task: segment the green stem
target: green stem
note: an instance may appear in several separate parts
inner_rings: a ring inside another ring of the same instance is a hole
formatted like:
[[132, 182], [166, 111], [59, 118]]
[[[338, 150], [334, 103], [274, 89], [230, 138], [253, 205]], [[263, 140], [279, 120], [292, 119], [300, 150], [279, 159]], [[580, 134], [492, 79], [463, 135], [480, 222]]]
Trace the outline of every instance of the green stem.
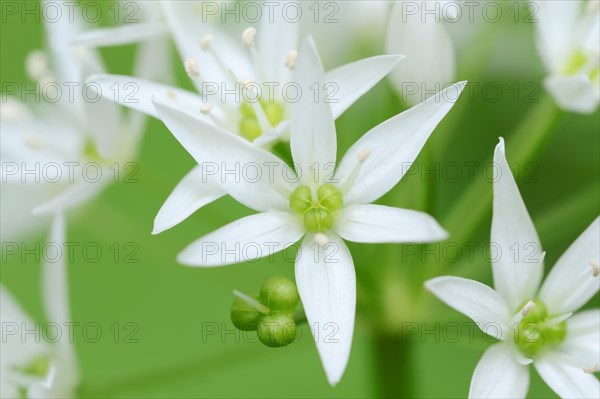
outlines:
[[376, 331], [374, 339], [374, 352], [376, 359], [376, 365], [375, 374], [378, 381], [377, 387], [379, 388], [378, 397], [399, 399], [400, 398], [410, 398], [414, 397], [414, 393], [413, 384], [414, 380], [412, 362], [412, 349], [410, 343], [404, 335], [400, 334], [393, 334], [383, 331]]
[[[534, 160], [548, 141], [554, 131], [559, 118], [561, 114], [550, 98], [546, 98], [537, 104], [535, 108], [517, 128], [515, 132], [507, 138], [507, 155], [512, 163], [525, 163]], [[451, 232], [452, 241], [459, 243], [463, 243], [474, 236], [491, 212], [492, 202], [492, 184], [484, 179], [479, 179], [470, 186], [441, 223]]]

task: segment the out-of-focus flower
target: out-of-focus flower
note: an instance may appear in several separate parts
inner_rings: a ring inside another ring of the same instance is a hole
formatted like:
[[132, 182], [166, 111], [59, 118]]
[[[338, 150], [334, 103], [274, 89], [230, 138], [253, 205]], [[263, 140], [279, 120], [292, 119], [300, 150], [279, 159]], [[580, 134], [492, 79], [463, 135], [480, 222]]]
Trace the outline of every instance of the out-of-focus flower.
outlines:
[[[304, 237], [296, 259], [296, 281], [309, 323], [320, 329], [336, 326], [336, 343], [314, 337], [329, 381], [333, 385], [339, 381], [348, 361], [353, 331], [356, 298], [355, 275], [352, 258], [343, 240], [367, 243], [392, 242], [431, 242], [445, 239], [446, 233], [433, 218], [425, 213], [370, 204], [388, 192], [401, 178], [406, 171], [403, 166], [415, 159], [433, 130], [451, 108], [466, 84], [459, 83], [425, 102], [375, 127], [349, 149], [336, 170], [337, 142], [332, 108], [324, 101], [326, 94], [323, 84], [326, 78], [314, 42], [309, 37], [303, 44], [297, 64], [296, 81], [304, 94], [292, 106], [290, 139], [295, 171], [276, 156], [238, 136], [230, 134], [208, 123], [195, 112], [190, 113], [161, 98], [155, 98], [154, 104], [163, 121], [179, 141], [199, 163], [218, 164], [224, 170], [235, 170], [236, 165], [250, 165], [255, 172], [249, 178], [227, 175], [217, 180], [219, 187], [241, 203], [261, 213], [240, 219], [194, 242], [178, 256], [179, 262], [192, 266], [219, 266], [262, 258], [283, 250]], [[317, 101], [308, 87], [317, 87]]]
[[[96, 95], [84, 81], [91, 74], [102, 72], [103, 68], [98, 55], [94, 50], [70, 45], [71, 39], [84, 29], [84, 23], [78, 19], [70, 20], [68, 9], [62, 8], [63, 17], [56, 21], [47, 21], [46, 28], [48, 43], [48, 51], [36, 50], [29, 54], [26, 64], [28, 75], [36, 82], [39, 92], [33, 105], [13, 96], [3, 105], [0, 120], [2, 128], [2, 222], [1, 227], [3, 240], [9, 240], [34, 231], [44, 226], [43, 218], [32, 217], [32, 207], [37, 214], [49, 214], [76, 206], [92, 198], [123, 172], [124, 165], [133, 158], [143, 127], [143, 119], [138, 114], [126, 119], [117, 105]], [[52, 3], [54, 7], [67, 7], [66, 4]], [[23, 96], [24, 100], [32, 98]]]
[[[59, 255], [54, 263], [45, 262], [42, 267], [42, 295], [47, 321], [55, 324], [60, 335], [56, 337], [50, 337], [52, 344], [41, 338], [43, 331], [52, 329], [40, 329], [38, 323], [34, 323], [4, 286], [0, 284], [0, 319], [2, 326], [2, 335], [0, 363], [0, 396], [4, 398], [70, 398], [75, 397], [75, 392], [80, 380], [80, 375], [71, 335], [60, 333], [62, 329], [69, 328], [70, 317], [65, 256]], [[65, 255], [65, 224], [63, 215], [59, 213], [54, 217], [50, 241]]]
[[492, 263], [494, 289], [476, 281], [457, 277], [439, 277], [426, 282], [426, 288], [452, 307], [473, 319], [484, 332], [500, 340], [486, 351], [476, 368], [471, 383], [469, 398], [525, 398], [529, 384], [529, 364], [533, 363], [541, 377], [562, 398], [599, 398], [600, 385], [593, 372], [597, 371], [600, 358], [600, 313], [598, 309], [583, 311], [575, 315], [572, 314], [597, 293], [600, 286], [598, 259], [600, 250], [600, 225], [598, 217], [564, 253], [541, 286], [544, 254], [541, 250], [539, 239], [506, 160], [502, 138], [495, 151], [494, 201], [491, 239], [497, 252]]
[[586, 2], [578, 0], [570, 1], [531, 1], [535, 4], [536, 14], [536, 39], [538, 51], [549, 74], [545, 81], [545, 86], [560, 107], [568, 111], [583, 113], [591, 113], [596, 110], [600, 101], [600, 2], [593, 0]]
[[[159, 117], [151, 101], [153, 97], [189, 113], [195, 114], [206, 123], [240, 136], [252, 143], [271, 149], [277, 142], [289, 140], [290, 97], [296, 96], [294, 78], [297, 56], [297, 24], [286, 22], [282, 15], [276, 13], [273, 19], [264, 18], [260, 28], [249, 27], [241, 33], [241, 44], [233, 42], [229, 34], [220, 30], [215, 24], [202, 23], [202, 18], [186, 3], [164, 3], [165, 16], [180, 53], [185, 58], [184, 67], [200, 95], [173, 87], [131, 77], [114, 75], [94, 76], [89, 79], [112, 98], [110, 86], [132, 84], [138, 89], [134, 102], [130, 100], [125, 92], [115, 100], [122, 104], [155, 117]], [[325, 80], [328, 85], [334, 119], [339, 116], [392, 69], [401, 57], [388, 55], [368, 58], [339, 67], [327, 73]], [[180, 223], [199, 208], [226, 194], [210, 175], [195, 166], [179, 183], [156, 216], [153, 233], [157, 234]], [[305, 89], [315, 91], [314, 87]]]

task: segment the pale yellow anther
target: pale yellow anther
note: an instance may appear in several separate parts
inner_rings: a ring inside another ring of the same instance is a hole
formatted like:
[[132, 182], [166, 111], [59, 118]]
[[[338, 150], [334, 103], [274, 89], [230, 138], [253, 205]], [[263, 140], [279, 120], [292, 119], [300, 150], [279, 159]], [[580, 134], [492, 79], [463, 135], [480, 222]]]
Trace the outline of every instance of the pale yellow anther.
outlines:
[[197, 60], [194, 58], [187, 58], [184, 63], [184, 67], [186, 72], [190, 78], [195, 79], [199, 77], [200, 73], [198, 66]]
[[325, 234], [321, 233], [316, 233], [314, 237], [315, 242], [321, 246], [324, 246], [329, 243], [329, 239], [328, 238]]
[[38, 81], [43, 77], [49, 75], [49, 65], [48, 56], [46, 52], [42, 50], [33, 50], [27, 55], [25, 63], [28, 76], [32, 79]]
[[534, 301], [533, 300], [529, 300], [520, 311], [521, 315], [524, 317], [528, 314], [535, 305]]
[[287, 55], [285, 60], [284, 62], [284, 66], [290, 70], [295, 70], [298, 54], [299, 53], [295, 50], [291, 50]]
[[176, 97], [176, 93], [171, 90], [168, 90], [166, 94], [168, 98], [175, 100], [177, 96]]
[[200, 112], [205, 115], [209, 115], [213, 108], [213, 105], [211, 104], [203, 104], [200, 108]]
[[358, 153], [358, 158], [359, 162], [363, 163], [372, 153], [372, 149], [370, 148], [365, 148]]
[[588, 374], [592, 374], [598, 371], [598, 364], [596, 364], [588, 368], [584, 368], [583, 371]]
[[214, 41], [214, 36], [211, 34], [207, 34], [203, 36], [200, 41], [200, 45], [201, 49], [206, 50], [208, 50]]
[[242, 43], [245, 47], [249, 48], [254, 46], [255, 39], [256, 33], [256, 29], [252, 27], [249, 27], [244, 30], [241, 37]]
[[589, 262], [589, 264], [592, 270], [592, 276], [594, 277], [598, 277], [600, 274], [600, 267], [597, 262], [593, 259], [592, 258]]

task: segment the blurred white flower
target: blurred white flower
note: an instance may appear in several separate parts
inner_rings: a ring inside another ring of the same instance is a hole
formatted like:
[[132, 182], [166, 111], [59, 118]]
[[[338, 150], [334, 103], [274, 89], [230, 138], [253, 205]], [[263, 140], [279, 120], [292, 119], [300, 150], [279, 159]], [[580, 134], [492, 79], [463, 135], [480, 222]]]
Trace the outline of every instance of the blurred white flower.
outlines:
[[[96, 51], [69, 44], [71, 39], [84, 29], [84, 24], [79, 19], [69, 20], [69, 10], [63, 8], [60, 20], [45, 23], [48, 51], [36, 50], [28, 56], [26, 64], [28, 73], [38, 89], [36, 96], [20, 93], [21, 97], [9, 97], [7, 102], [2, 104], [0, 119], [2, 130], [2, 216], [1, 228], [3, 240], [11, 240], [44, 227], [47, 218], [36, 218], [32, 216], [32, 209], [39, 215], [61, 211], [83, 203], [96, 195], [108, 184], [124, 173], [124, 165], [133, 158], [143, 129], [144, 116], [135, 114], [126, 119], [114, 103], [96, 96], [84, 82], [88, 75], [104, 71]], [[67, 7], [67, 4], [53, 2], [53, 7]]]
[[[103, 94], [112, 99], [110, 87], [116, 84], [120, 86], [134, 85], [137, 91], [133, 101], [124, 90], [114, 101], [153, 116], [159, 117], [150, 99], [154, 97], [195, 115], [206, 123], [236, 134], [255, 144], [270, 149], [280, 140], [289, 141], [291, 103], [285, 96], [296, 96], [293, 85], [297, 55], [297, 24], [286, 22], [281, 13], [275, 13], [274, 19], [262, 18], [260, 28], [248, 27], [241, 34], [241, 43], [232, 41], [231, 35], [216, 24], [202, 23], [202, 16], [196, 12], [197, 3], [165, 2], [163, 6], [166, 20], [184, 62], [184, 67], [200, 95], [191, 92], [133, 77], [115, 75], [93, 76], [89, 81], [99, 85]], [[332, 111], [335, 119], [379, 81], [393, 68], [401, 57], [389, 55], [369, 58], [339, 67], [327, 73], [325, 81], [329, 84]], [[196, 166], [178, 184], [156, 216], [153, 233], [157, 234], [180, 223], [201, 207], [226, 194], [213, 179]], [[306, 88], [309, 92], [315, 88]]]
[[355, 310], [355, 274], [351, 255], [343, 240], [367, 243], [392, 242], [431, 242], [445, 239], [446, 233], [430, 215], [420, 212], [369, 204], [388, 192], [404, 176], [406, 164], [413, 162], [433, 130], [451, 108], [466, 84], [459, 83], [425, 102], [375, 127], [350, 148], [336, 169], [336, 134], [332, 109], [323, 99], [326, 94], [323, 86], [326, 76], [313, 41], [309, 37], [303, 44], [297, 63], [296, 81], [305, 94], [313, 84], [320, 88], [317, 101], [312, 94], [302, 96], [292, 105], [291, 124], [291, 148], [296, 172], [274, 155], [238, 136], [230, 134], [207, 122], [195, 112], [191, 113], [162, 98], [154, 98], [154, 104], [161, 118], [177, 139], [199, 163], [219, 164], [225, 170], [240, 170], [239, 165], [251, 165], [256, 172], [249, 178], [227, 175], [216, 181], [220, 188], [241, 203], [261, 213], [240, 219], [194, 242], [178, 256], [179, 262], [192, 266], [220, 266], [269, 256], [292, 245], [304, 237], [296, 259], [296, 280], [308, 321], [320, 329], [336, 325], [336, 342], [328, 342], [315, 334], [317, 345], [329, 382], [333, 385], [339, 381], [347, 364], [352, 340]]
[[[39, 323], [34, 323], [4, 286], [0, 284], [0, 322], [2, 326], [2, 334], [0, 364], [0, 397], [5, 398], [73, 398], [80, 379], [78, 364], [71, 335], [63, 331], [69, 328], [70, 317], [66, 269], [66, 263], [63, 255], [54, 263], [45, 262], [42, 266], [42, 298], [48, 323], [55, 323], [56, 328], [41, 329]], [[63, 214], [56, 214], [49, 242], [53, 243], [65, 254], [65, 226]], [[48, 337], [53, 343], [46, 342], [41, 331], [53, 331], [58, 331], [60, 336]]]
[[500, 340], [485, 352], [474, 372], [469, 393], [469, 398], [525, 398], [529, 385], [529, 371], [527, 365], [533, 363], [541, 377], [562, 398], [600, 398], [600, 385], [593, 372], [598, 370], [600, 358], [600, 313], [598, 309], [584, 311], [571, 315], [596, 294], [600, 286], [598, 263], [600, 248], [600, 225], [598, 217], [564, 253], [540, 287], [543, 273], [543, 254], [538, 236], [522, 199], [505, 157], [504, 142], [502, 138], [495, 151], [494, 199], [491, 241], [497, 252], [493, 257], [492, 265], [494, 289], [476, 281], [457, 277], [438, 277], [426, 282], [426, 288], [450, 306], [471, 318], [486, 333]]
[[591, 113], [596, 110], [600, 101], [600, 2], [596, 0], [586, 2], [579, 0], [561, 1], [532, 1], [535, 5], [537, 12], [534, 17], [537, 21], [536, 26], [536, 40], [538, 51], [550, 76], [545, 79], [545, 86], [560, 107], [568, 111], [580, 113]]

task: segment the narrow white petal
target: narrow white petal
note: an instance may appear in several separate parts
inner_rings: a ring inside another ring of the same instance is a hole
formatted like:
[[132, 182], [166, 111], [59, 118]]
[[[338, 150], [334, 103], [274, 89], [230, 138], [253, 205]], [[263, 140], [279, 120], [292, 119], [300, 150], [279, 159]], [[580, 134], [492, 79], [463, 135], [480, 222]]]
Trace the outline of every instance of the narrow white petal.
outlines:
[[534, 298], [542, 278], [543, 268], [543, 252], [540, 241], [532, 221], [528, 213], [514, 178], [506, 160], [504, 141], [501, 137], [494, 154], [493, 213], [491, 232], [492, 266], [495, 289], [506, 298], [508, 304], [514, 312], [527, 301]]
[[504, 399], [513, 398], [525, 398], [528, 390], [530, 379], [528, 367], [524, 365], [519, 364], [516, 359], [517, 353], [513, 345], [509, 343], [500, 343], [491, 346], [484, 354], [477, 365], [472, 378], [469, 394], [469, 398], [477, 399], [492, 398]]
[[158, 99], [154, 99], [154, 104], [162, 119], [171, 132], [177, 139], [205, 170], [207, 174], [214, 174], [215, 179], [222, 189], [238, 201], [251, 208], [260, 211], [278, 210], [285, 211], [289, 210], [288, 197], [296, 183], [294, 174], [286, 164], [273, 154], [249, 142], [238, 136], [207, 123], [193, 115], [187, 113], [162, 102]]
[[[327, 92], [324, 86], [324, 74], [323, 67], [312, 37], [307, 37], [304, 41], [299, 53], [296, 69], [296, 82], [302, 91], [299, 100], [293, 106], [292, 110], [290, 140], [291, 149], [294, 161], [299, 167], [298, 173], [305, 184], [314, 185], [323, 181], [332, 171], [335, 164], [337, 147], [335, 126]], [[318, 170], [318, 175], [312, 171]]]
[[154, 228], [151, 234], [158, 234], [180, 223], [192, 214], [197, 210], [223, 196], [225, 193], [215, 181], [213, 176], [206, 176], [201, 166], [196, 166], [181, 180], [167, 199], [159, 211], [154, 221]]
[[[287, 21], [283, 12], [274, 12], [271, 19], [266, 14], [262, 20], [257, 32], [257, 47], [262, 60], [262, 66], [265, 70], [263, 80], [270, 82], [288, 82], [290, 77], [290, 71], [285, 67], [284, 62], [288, 53], [292, 50], [297, 50], [298, 42], [298, 32], [299, 24]], [[285, 1], [278, 4], [281, 9], [287, 9], [289, 1]]]
[[401, 95], [403, 100], [414, 105], [426, 99], [428, 93], [439, 91], [447, 84], [454, 80], [456, 65], [453, 42], [443, 25], [435, 18], [427, 17], [424, 22], [420, 13], [412, 15], [406, 15], [402, 4], [398, 3], [393, 8], [388, 25], [385, 48], [387, 54], [403, 54], [408, 57], [390, 74], [391, 82]]
[[112, 177], [112, 172], [106, 169], [102, 169], [102, 174], [99, 180], [95, 182], [95, 177], [87, 181], [83, 180], [72, 183], [63, 191], [49, 200], [36, 206], [32, 211], [34, 215], [44, 215], [57, 212], [62, 212], [80, 205], [94, 198], [108, 183]]
[[304, 233], [300, 222], [293, 214], [281, 212], [266, 212], [239, 219], [205, 236], [186, 247], [178, 256], [178, 262], [188, 266], [200, 266], [204, 267], [221, 266], [237, 263], [253, 261], [276, 253], [296, 243]]
[[370, 150], [371, 154], [363, 163], [352, 186], [344, 196], [344, 200], [347, 204], [358, 203], [371, 203], [382, 196], [398, 183], [414, 161], [432, 132], [438, 124], [453, 106], [467, 82], [461, 82], [451, 86], [420, 104], [388, 120], [370, 130], [350, 148], [341, 161], [336, 179], [343, 183], [353, 172], [359, 161], [359, 154], [366, 150]]
[[338, 67], [330, 71], [325, 74], [325, 84], [334, 84], [335, 93], [332, 92], [332, 101], [331, 106], [334, 119], [336, 119], [350, 107], [356, 101], [373, 87], [387, 75], [404, 57], [400, 55], [383, 55], [364, 59]]
[[594, 87], [588, 76], [582, 75], [565, 76], [551, 75], [544, 80], [545, 87], [560, 107], [565, 110], [578, 113], [587, 114], [593, 113], [597, 109], [600, 99]]
[[575, 311], [593, 297], [600, 287], [600, 277], [593, 270], [598, 267], [600, 256], [600, 218], [596, 218], [591, 224], [573, 243], [559, 259], [544, 282], [540, 291], [539, 297], [553, 314], [560, 314]]
[[591, 369], [600, 365], [600, 309], [592, 309], [575, 314], [567, 320], [567, 334], [565, 340], [558, 350], [572, 361], [572, 365], [577, 366], [582, 369]]
[[586, 398], [595, 399], [600, 397], [600, 383], [594, 375], [586, 372], [579, 368], [569, 365], [567, 360], [560, 353], [548, 352], [534, 362], [536, 369], [540, 375], [552, 390], [558, 395], [563, 398], [574, 398], [581, 399]]
[[482, 331], [496, 338], [503, 339], [511, 336], [510, 326], [510, 322], [512, 314], [505, 301], [498, 293], [488, 286], [473, 280], [457, 277], [443, 276], [429, 280], [425, 283], [425, 287], [449, 306], [471, 318], [479, 327]]
[[154, 97], [165, 103], [170, 104], [174, 107], [185, 110], [190, 113], [197, 114], [199, 118], [204, 120], [208, 123], [212, 123], [210, 119], [201, 113], [201, 107], [205, 104], [200, 96], [194, 93], [176, 88], [171, 86], [129, 76], [119, 75], [96, 75], [88, 77], [87, 82], [89, 88], [107, 99], [157, 118], [160, 118], [152, 102], [152, 98]]
[[[159, 23], [136, 23], [116, 27], [95, 29], [83, 32], [74, 37], [71, 43], [74, 45], [78, 45], [96, 47], [122, 45], [135, 43], [167, 33], [166, 26]], [[165, 58], [168, 55], [164, 54]]]
[[425, 213], [413, 210], [402, 209], [379, 205], [354, 205], [342, 209], [337, 216], [335, 229], [342, 238], [349, 241], [365, 243], [423, 243], [440, 241], [446, 239], [448, 234], [431, 216]]
[[339, 237], [330, 235], [326, 244], [322, 245], [315, 242], [314, 236], [307, 236], [304, 241], [297, 256], [295, 268], [296, 282], [311, 330], [313, 334], [324, 369], [330, 384], [335, 385], [340, 381], [348, 362], [351, 348], [355, 317], [356, 297], [356, 283], [354, 266], [351, 255], [346, 245]]

